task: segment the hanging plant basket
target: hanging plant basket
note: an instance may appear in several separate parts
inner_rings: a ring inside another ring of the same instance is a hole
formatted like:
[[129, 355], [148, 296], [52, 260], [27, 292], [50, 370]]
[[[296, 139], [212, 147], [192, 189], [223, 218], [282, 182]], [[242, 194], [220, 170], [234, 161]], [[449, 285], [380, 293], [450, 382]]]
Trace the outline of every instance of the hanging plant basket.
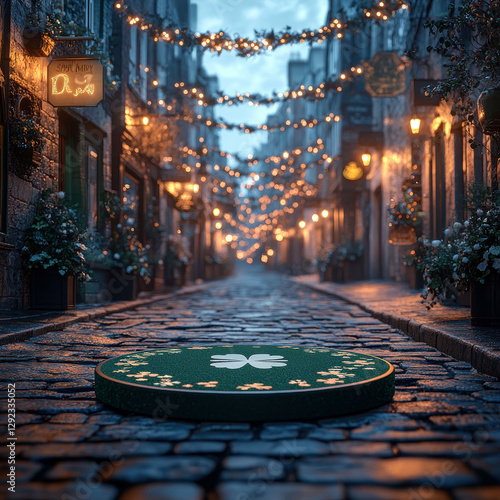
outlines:
[[38, 57], [46, 57], [50, 55], [55, 45], [55, 41], [40, 28], [38, 27], [26, 27], [23, 31], [23, 39], [25, 47], [30, 55]]
[[414, 244], [416, 240], [415, 229], [409, 226], [395, 226], [390, 228], [389, 233], [389, 243], [396, 246], [403, 246], [410, 245]]
[[484, 133], [490, 135], [500, 133], [500, 87], [495, 87], [497, 88], [488, 89], [481, 93], [477, 101], [478, 115], [479, 122]]

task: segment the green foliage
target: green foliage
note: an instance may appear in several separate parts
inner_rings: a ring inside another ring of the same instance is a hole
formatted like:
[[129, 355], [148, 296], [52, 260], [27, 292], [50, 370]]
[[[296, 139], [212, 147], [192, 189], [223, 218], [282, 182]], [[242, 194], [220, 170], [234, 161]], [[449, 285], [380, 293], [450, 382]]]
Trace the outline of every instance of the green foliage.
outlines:
[[26, 269], [41, 269], [56, 268], [63, 275], [67, 274], [74, 275], [81, 280], [87, 279], [86, 261], [84, 257], [86, 233], [81, 220], [81, 215], [78, 210], [70, 206], [66, 201], [64, 192], [56, 193], [52, 190], [45, 190], [41, 192], [35, 208], [35, 215], [32, 225], [26, 230], [22, 252], [23, 264]]
[[348, 241], [347, 243], [343, 244], [337, 243], [335, 244], [331, 244], [321, 247], [315, 259], [315, 265], [320, 271], [324, 272], [329, 265], [334, 264], [332, 265], [342, 266], [346, 260], [354, 261], [362, 256], [363, 252], [363, 243], [361, 242]]
[[424, 241], [424, 255], [418, 267], [423, 271], [426, 282], [426, 289], [422, 295], [425, 299], [430, 298], [430, 307], [445, 297], [447, 290], [464, 290], [468, 289], [472, 281], [483, 283], [486, 277], [492, 273], [500, 273], [500, 196], [498, 192], [493, 193], [485, 188], [474, 187], [470, 195], [467, 199], [467, 209], [472, 215], [462, 223], [456, 221], [451, 228], [445, 229], [444, 240]]
[[[446, 77], [435, 87], [429, 89], [430, 93], [438, 95], [443, 99], [452, 99], [453, 103], [452, 114], [456, 114], [474, 124], [474, 114], [477, 97], [482, 90], [497, 86], [500, 82], [500, 53], [499, 49], [500, 39], [500, 0], [468, 0], [459, 8], [456, 15], [451, 15], [455, 10], [455, 5], [450, 5], [450, 15], [438, 20], [431, 19], [424, 25], [435, 38], [434, 44], [427, 47], [428, 52], [434, 52], [441, 56], [445, 59]], [[470, 146], [477, 147], [473, 141]]]
[[16, 117], [11, 119], [9, 125], [9, 132], [10, 146], [15, 154], [20, 153], [36, 152], [41, 153], [45, 144], [45, 140], [41, 129], [38, 123], [38, 121], [32, 118], [24, 118]]
[[398, 201], [391, 203], [388, 207], [389, 224], [391, 227], [402, 226], [417, 227], [423, 221], [423, 213], [421, 203], [417, 201], [416, 196], [410, 187], [403, 194], [403, 198]]
[[95, 262], [112, 267], [117, 267], [123, 269], [129, 274], [138, 274], [144, 278], [146, 282], [149, 282], [151, 272], [149, 264], [148, 248], [141, 243], [138, 239], [136, 230], [130, 222], [123, 224], [119, 223], [120, 219], [121, 208], [118, 196], [114, 193], [107, 192], [104, 200], [101, 204], [104, 210], [105, 217], [111, 222], [111, 235], [109, 239], [106, 239], [101, 236], [96, 234], [91, 236], [89, 259]]

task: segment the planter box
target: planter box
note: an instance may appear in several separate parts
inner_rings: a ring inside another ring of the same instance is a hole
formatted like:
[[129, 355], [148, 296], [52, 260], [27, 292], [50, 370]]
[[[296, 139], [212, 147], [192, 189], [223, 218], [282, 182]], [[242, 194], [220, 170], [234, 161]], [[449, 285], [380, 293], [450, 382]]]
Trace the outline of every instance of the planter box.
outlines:
[[416, 238], [415, 231], [413, 227], [407, 226], [396, 226], [390, 228], [389, 233], [389, 243], [396, 246], [404, 246], [411, 245], [415, 244]]
[[477, 282], [472, 282], [470, 287], [471, 309], [471, 325], [476, 326], [500, 327], [500, 274], [496, 273], [493, 275], [489, 275], [485, 280], [484, 284]]
[[57, 269], [41, 269], [31, 271], [30, 283], [31, 307], [33, 309], [66, 310], [75, 308], [76, 300], [76, 278], [72, 275], [61, 275]]
[[92, 273], [92, 279], [86, 283], [85, 294], [85, 303], [95, 303], [108, 302], [114, 299], [108, 288], [112, 278], [111, 267], [96, 263], [91, 263], [90, 265]]
[[415, 290], [421, 290], [424, 286], [423, 274], [421, 271], [417, 270], [415, 266], [406, 266], [406, 276], [408, 284], [410, 289]]
[[108, 286], [108, 290], [111, 296], [112, 300], [117, 301], [132, 300], [136, 300], [139, 290], [139, 282], [137, 274], [127, 274], [124, 269], [118, 268], [113, 268], [111, 271], [111, 277]]

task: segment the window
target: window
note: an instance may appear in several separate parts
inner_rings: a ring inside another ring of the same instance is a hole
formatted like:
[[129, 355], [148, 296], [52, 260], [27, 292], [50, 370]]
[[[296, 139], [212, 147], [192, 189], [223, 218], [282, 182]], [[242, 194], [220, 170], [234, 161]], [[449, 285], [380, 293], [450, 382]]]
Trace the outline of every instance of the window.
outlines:
[[103, 133], [94, 126], [87, 125], [87, 129], [79, 120], [61, 112], [60, 121], [60, 176], [59, 189], [66, 192], [67, 197], [70, 202], [79, 206], [80, 210], [87, 214], [87, 225], [90, 233], [101, 229], [103, 224], [101, 214], [100, 204], [103, 187], [103, 163], [102, 159], [103, 141]]
[[96, 33], [95, 32], [95, 1], [93, 0], [86, 0], [85, 5], [86, 10], [85, 11], [85, 26], [88, 32], [92, 34]]
[[87, 144], [87, 197], [88, 207], [87, 211], [88, 215], [88, 229], [89, 233], [93, 232], [97, 229], [99, 222], [99, 194], [100, 190], [99, 181], [99, 155], [95, 148], [91, 145]]
[[122, 203], [123, 201], [124, 223], [132, 227], [136, 228], [138, 227], [140, 212], [140, 183], [136, 178], [126, 172], [124, 176], [123, 194]]

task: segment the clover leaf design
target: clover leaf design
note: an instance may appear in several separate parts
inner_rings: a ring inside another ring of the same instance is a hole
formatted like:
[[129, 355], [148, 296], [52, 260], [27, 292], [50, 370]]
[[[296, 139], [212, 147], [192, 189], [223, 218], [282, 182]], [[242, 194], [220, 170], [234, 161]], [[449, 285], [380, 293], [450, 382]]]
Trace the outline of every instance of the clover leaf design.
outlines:
[[275, 367], [285, 367], [288, 360], [283, 359], [283, 356], [266, 354], [259, 354], [251, 355], [248, 359], [246, 356], [239, 354], [226, 354], [224, 355], [213, 355], [211, 358], [211, 366], [218, 368], [238, 369], [248, 364], [255, 368], [262, 369], [269, 369]]

